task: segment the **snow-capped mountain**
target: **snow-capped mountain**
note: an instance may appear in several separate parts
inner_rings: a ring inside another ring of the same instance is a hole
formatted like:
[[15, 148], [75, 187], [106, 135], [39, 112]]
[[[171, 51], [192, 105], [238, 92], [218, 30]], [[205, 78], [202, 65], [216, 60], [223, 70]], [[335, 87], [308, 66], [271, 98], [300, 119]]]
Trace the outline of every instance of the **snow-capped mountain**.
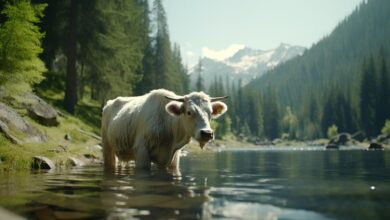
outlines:
[[[303, 54], [305, 48], [300, 46], [294, 46], [282, 43], [280, 46], [274, 49], [264, 51], [245, 47], [239, 50], [229, 58], [221, 61], [206, 57], [201, 59], [202, 69], [201, 74], [205, 83], [206, 89], [216, 80], [224, 80], [225, 84], [229, 79], [230, 82], [237, 82], [240, 78], [242, 81], [242, 85], [246, 84], [251, 80], [259, 76], [260, 76], [268, 70], [296, 56]], [[191, 81], [194, 86], [198, 78], [199, 64], [196, 64], [190, 71]]]

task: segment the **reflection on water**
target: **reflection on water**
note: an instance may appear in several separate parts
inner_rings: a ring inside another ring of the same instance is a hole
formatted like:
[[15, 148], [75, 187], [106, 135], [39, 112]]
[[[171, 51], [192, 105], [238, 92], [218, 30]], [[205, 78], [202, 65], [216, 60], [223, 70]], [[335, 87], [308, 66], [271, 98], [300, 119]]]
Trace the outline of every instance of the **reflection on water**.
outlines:
[[149, 172], [137, 171], [130, 167], [117, 170], [115, 174], [105, 175], [100, 167], [88, 167], [37, 174], [24, 173], [9, 175], [0, 174], [0, 205], [31, 219], [205, 219], [390, 219], [390, 213], [386, 210], [390, 205], [390, 153], [386, 151], [370, 151], [356, 150], [324, 151], [317, 148], [294, 149], [270, 149], [262, 148], [258, 150], [230, 150], [217, 153], [208, 152], [188, 156], [182, 159], [181, 169], [182, 177], [176, 177], [167, 172], [156, 168]]

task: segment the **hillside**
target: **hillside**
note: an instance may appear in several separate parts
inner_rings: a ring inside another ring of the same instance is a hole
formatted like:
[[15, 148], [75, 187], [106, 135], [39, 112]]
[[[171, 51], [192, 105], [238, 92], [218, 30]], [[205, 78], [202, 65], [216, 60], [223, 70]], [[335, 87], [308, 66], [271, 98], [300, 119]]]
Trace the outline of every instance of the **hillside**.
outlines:
[[[382, 46], [384, 51], [389, 51], [390, 47], [390, 1], [384, 0], [371, 0], [366, 3], [361, 3], [358, 8], [335, 28], [332, 33], [315, 44], [301, 56], [292, 59], [274, 68], [250, 83], [246, 88], [256, 91], [264, 92], [268, 86], [272, 87], [283, 104], [291, 106], [296, 109], [303, 104], [304, 98], [310, 94], [320, 95], [329, 90], [330, 86], [338, 87], [342, 90], [344, 94], [353, 93], [357, 91], [361, 73], [362, 63], [364, 59], [371, 55], [376, 55]], [[385, 60], [389, 61], [389, 56], [387, 55]]]
[[386, 120], [390, 120], [390, 40], [390, 1], [382, 0], [370, 0], [360, 4], [353, 12], [337, 25], [333, 31], [315, 44], [301, 55], [291, 59], [274, 67], [236, 92], [233, 91], [231, 103], [238, 103], [231, 110], [229, 116], [232, 120], [232, 128], [234, 132], [269, 139], [281, 138], [309, 140], [319, 138], [328, 137], [341, 132], [347, 132], [353, 134], [360, 135], [360, 140], [372, 140], [380, 134], [386, 134], [385, 124]]
[[[28, 169], [35, 166], [40, 166], [44, 163], [51, 164], [50, 168], [56, 167], [61, 168], [72, 166], [77, 166], [94, 162], [100, 162], [101, 156], [100, 138], [99, 135], [100, 113], [101, 109], [99, 105], [96, 101], [85, 99], [81, 101], [76, 107], [76, 113], [72, 115], [63, 110], [61, 99], [63, 94], [56, 91], [47, 90], [39, 92], [42, 99], [31, 93], [24, 95], [3, 96], [0, 92], [0, 172]], [[47, 157], [42, 161], [36, 159], [37, 157]], [[47, 114], [53, 111], [55, 114]], [[51, 118], [49, 122], [47, 118]]]

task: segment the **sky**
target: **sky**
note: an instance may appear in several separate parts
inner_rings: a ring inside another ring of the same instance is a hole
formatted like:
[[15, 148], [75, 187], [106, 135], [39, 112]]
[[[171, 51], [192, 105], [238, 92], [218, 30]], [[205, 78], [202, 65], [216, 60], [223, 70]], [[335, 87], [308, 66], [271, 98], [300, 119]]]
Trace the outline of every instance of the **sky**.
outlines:
[[171, 41], [177, 43], [181, 46], [183, 61], [191, 67], [203, 56], [221, 60], [227, 58], [245, 46], [257, 49], [266, 50], [275, 48], [282, 43], [303, 46], [309, 48], [333, 30], [340, 21], [353, 12], [362, 0], [162, 0], [166, 11]]

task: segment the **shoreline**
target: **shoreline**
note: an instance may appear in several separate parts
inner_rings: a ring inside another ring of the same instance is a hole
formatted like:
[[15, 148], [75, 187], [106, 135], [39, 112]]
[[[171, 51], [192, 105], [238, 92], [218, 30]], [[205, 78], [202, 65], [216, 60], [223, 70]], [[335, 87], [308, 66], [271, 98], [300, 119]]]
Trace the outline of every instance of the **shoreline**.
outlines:
[[[35, 129], [37, 134], [43, 137], [46, 140], [39, 142], [28, 142], [28, 134], [24, 134], [20, 131], [9, 125], [9, 134], [19, 140], [24, 141], [20, 143], [13, 143], [4, 132], [0, 133], [0, 172], [9, 172], [22, 170], [41, 169], [59, 169], [71, 167], [102, 163], [101, 139], [98, 134], [101, 129], [98, 127], [99, 115], [93, 115], [93, 121], [96, 123], [91, 123], [91, 116], [87, 117], [81, 114], [72, 115], [64, 112], [61, 106], [53, 105], [57, 115], [58, 124], [54, 126], [43, 125], [31, 117], [28, 111], [23, 104], [23, 97], [12, 97], [11, 101], [3, 102], [13, 109], [13, 115], [18, 115], [19, 119], [29, 126]], [[222, 139], [216, 139], [209, 143], [202, 150], [197, 142], [192, 141], [184, 147], [185, 151], [191, 152], [201, 152], [204, 150], [217, 151], [232, 148], [282, 147], [301, 147], [320, 146], [325, 147], [330, 143], [330, 139], [320, 139], [308, 141], [301, 141], [276, 139], [272, 141], [264, 141], [257, 144], [246, 140], [254, 138], [246, 138], [240, 139], [232, 134], [228, 134]], [[85, 100], [80, 102], [79, 108], [88, 109], [92, 112], [100, 113], [100, 104]], [[350, 139], [349, 145], [357, 146], [363, 149], [368, 149], [370, 142], [366, 141], [358, 142]], [[59, 103], [61, 96], [53, 96], [49, 93], [43, 96], [52, 103]], [[387, 139], [387, 144], [382, 144], [384, 149], [390, 149], [389, 142]], [[46, 97], [51, 95], [50, 100]]]

